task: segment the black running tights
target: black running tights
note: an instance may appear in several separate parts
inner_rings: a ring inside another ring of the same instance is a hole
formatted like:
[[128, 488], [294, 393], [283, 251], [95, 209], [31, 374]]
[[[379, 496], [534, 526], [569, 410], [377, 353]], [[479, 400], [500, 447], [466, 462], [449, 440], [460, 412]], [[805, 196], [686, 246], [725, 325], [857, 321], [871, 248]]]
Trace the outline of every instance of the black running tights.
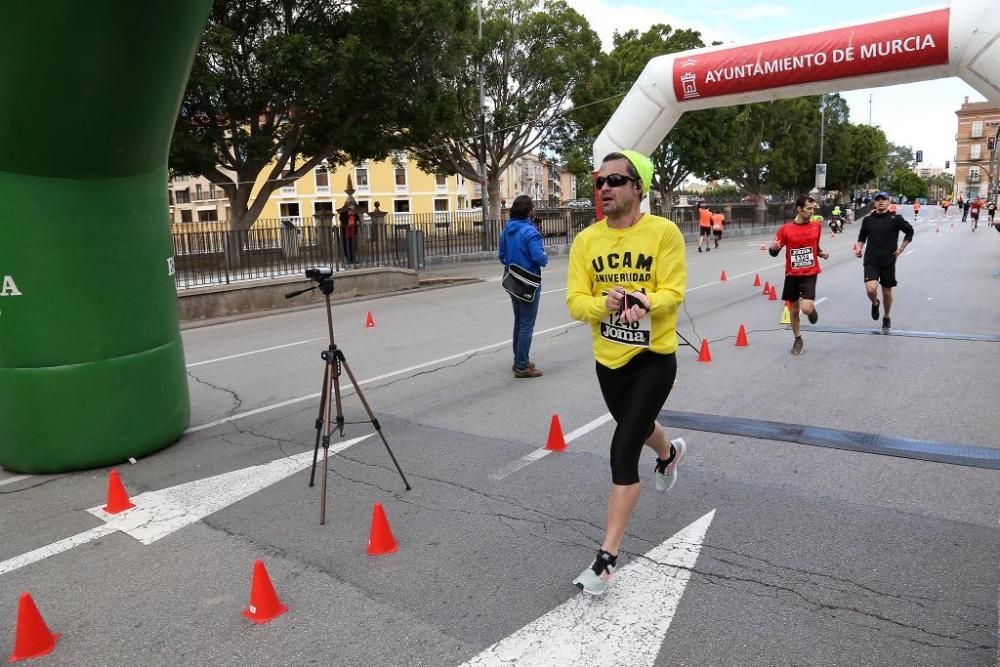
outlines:
[[610, 369], [597, 362], [596, 366], [598, 379], [604, 400], [617, 424], [612, 440], [610, 456], [613, 483], [619, 485], [631, 485], [639, 482], [638, 465], [645, 440], [653, 433], [656, 418], [665, 403], [674, 383], [677, 369], [676, 355], [672, 353], [667, 355], [644, 351], [634, 357], [625, 365], [617, 369]]

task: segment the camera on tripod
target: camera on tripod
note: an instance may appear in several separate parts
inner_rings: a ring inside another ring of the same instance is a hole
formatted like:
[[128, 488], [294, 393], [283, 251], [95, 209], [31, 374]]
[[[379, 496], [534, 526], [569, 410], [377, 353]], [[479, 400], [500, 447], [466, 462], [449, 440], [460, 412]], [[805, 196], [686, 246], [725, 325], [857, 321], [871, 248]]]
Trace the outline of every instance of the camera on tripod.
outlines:
[[305, 277], [318, 281], [333, 276], [333, 271], [331, 267], [313, 267], [305, 269]]

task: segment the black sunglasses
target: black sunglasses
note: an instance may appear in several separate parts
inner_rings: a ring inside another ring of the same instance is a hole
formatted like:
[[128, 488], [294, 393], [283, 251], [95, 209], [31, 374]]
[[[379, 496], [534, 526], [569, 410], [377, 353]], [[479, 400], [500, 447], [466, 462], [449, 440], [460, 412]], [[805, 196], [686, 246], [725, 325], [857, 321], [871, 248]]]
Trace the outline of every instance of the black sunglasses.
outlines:
[[632, 181], [638, 181], [638, 179], [622, 174], [615, 173], [609, 175], [606, 177], [598, 177], [595, 182], [595, 187], [600, 190], [606, 182], [610, 187], [620, 187]]

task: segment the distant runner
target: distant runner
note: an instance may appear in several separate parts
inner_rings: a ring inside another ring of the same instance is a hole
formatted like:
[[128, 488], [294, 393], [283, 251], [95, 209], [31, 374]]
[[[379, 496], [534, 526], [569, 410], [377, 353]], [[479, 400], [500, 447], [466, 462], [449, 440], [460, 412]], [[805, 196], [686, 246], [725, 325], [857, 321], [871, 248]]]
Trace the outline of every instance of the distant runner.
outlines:
[[802, 194], [796, 201], [796, 216], [794, 220], [783, 225], [776, 234], [775, 241], [767, 248], [772, 257], [776, 257], [783, 246], [786, 250], [784, 283], [781, 299], [790, 303], [790, 319], [794, 340], [791, 354], [800, 355], [803, 349], [803, 342], [800, 333], [800, 310], [806, 314], [811, 324], [815, 324], [818, 320], [815, 302], [817, 277], [820, 272], [819, 258], [828, 259], [829, 254], [819, 248], [822, 235], [822, 217], [812, 215], [818, 206], [814, 199]]
[[[855, 254], [858, 258], [864, 256], [864, 277], [867, 294], [871, 304], [871, 318], [878, 321], [880, 304], [885, 307], [882, 323], [882, 332], [887, 334], [891, 327], [890, 312], [893, 299], [891, 289], [897, 285], [895, 274], [896, 260], [912, 240], [914, 233], [913, 227], [904, 218], [889, 211], [889, 195], [885, 192], [879, 192], [875, 198], [876, 212], [864, 218], [862, 222]], [[902, 231], [905, 235], [902, 243], [897, 249], [898, 235]], [[882, 287], [882, 301], [878, 299], [877, 290], [879, 283]], [[865, 246], [870, 240], [870, 244], [866, 252]]]

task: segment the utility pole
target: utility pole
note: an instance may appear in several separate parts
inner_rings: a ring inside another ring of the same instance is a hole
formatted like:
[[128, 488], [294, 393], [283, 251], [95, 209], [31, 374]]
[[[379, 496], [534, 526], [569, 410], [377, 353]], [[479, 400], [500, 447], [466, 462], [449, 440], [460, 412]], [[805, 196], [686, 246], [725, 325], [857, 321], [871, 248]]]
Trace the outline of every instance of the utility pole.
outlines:
[[[489, 207], [486, 162], [487, 157], [486, 116], [484, 78], [484, 63], [481, 58], [479, 65], [479, 93], [480, 115], [480, 129], [481, 133], [480, 142], [482, 149], [480, 159], [480, 179], [484, 242], [487, 237], [487, 229], [489, 217]], [[483, 37], [482, 6], [482, 0], [478, 0], [477, 4], [478, 26], [478, 35], [480, 48], [482, 48]]]

